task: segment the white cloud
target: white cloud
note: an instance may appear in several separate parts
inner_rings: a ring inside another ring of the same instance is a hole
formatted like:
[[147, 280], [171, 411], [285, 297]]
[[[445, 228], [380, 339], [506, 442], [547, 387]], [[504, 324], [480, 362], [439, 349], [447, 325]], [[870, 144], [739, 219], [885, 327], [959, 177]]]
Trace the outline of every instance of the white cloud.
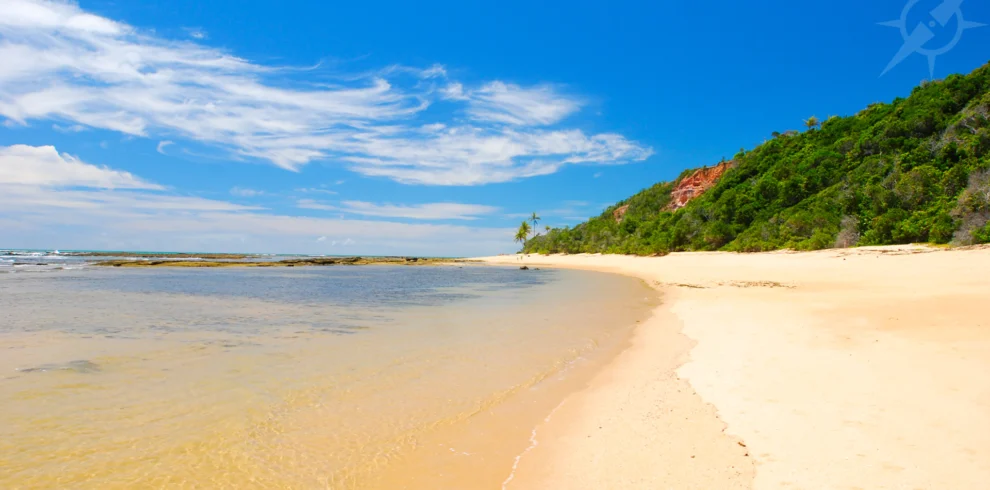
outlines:
[[191, 28], [184, 28], [188, 35], [193, 38], [199, 40], [207, 39], [208, 35], [203, 29], [190, 27]]
[[53, 146], [36, 147], [23, 145], [0, 146], [0, 184], [15, 184], [19, 185], [132, 189], [162, 189], [162, 187], [144, 181], [128, 173], [88, 164], [68, 154], [59, 154]]
[[338, 206], [324, 204], [313, 200], [304, 199], [297, 202], [298, 207], [305, 209], [336, 211], [342, 211], [352, 214], [379, 217], [401, 218], [423, 220], [474, 220], [481, 216], [496, 213], [500, 209], [491, 206], [455, 203], [431, 203], [411, 205], [378, 204], [362, 201], [344, 201]]
[[427, 69], [420, 72], [420, 76], [425, 79], [434, 78], [446, 77], [447, 75], [446, 69], [442, 65], [436, 64], [431, 67]]
[[23, 27], [34, 27], [48, 29], [62, 29], [77, 34], [110, 35], [118, 35], [131, 28], [107, 19], [83, 12], [71, 5], [61, 3], [24, 0], [4, 0], [4, 15], [0, 22], [8, 26]]
[[401, 133], [372, 139], [341, 143], [341, 147], [349, 149], [351, 155], [343, 157], [358, 172], [372, 176], [383, 176], [406, 184], [469, 185], [510, 181], [516, 179], [554, 173], [565, 164], [586, 163], [616, 163], [647, 158], [653, 151], [640, 147], [618, 135], [602, 134], [590, 137], [578, 130], [543, 130], [521, 131], [514, 129], [494, 130], [460, 126], [439, 134], [416, 138]]
[[[319, 236], [339, 243], [358, 246], [354, 253], [377, 254], [478, 255], [512, 250], [512, 230], [423, 223], [416, 224], [356, 219], [348, 220], [293, 216], [272, 213], [262, 208], [178, 194], [127, 173], [88, 164], [59, 153], [52, 147], [16, 146], [0, 148], [0, 243], [14, 248], [133, 249], [146, 250], [239, 251], [320, 253], [319, 245], [312, 237]], [[10, 169], [32, 171], [19, 173]]]
[[262, 191], [248, 188], [234, 187], [230, 190], [230, 194], [235, 196], [248, 198], [260, 196], [266, 194]]
[[326, 236], [319, 236], [316, 241], [318, 242], [322, 242], [327, 240]]
[[338, 194], [337, 192], [322, 188], [298, 188], [294, 191], [301, 193], [309, 194], [310, 193], [317, 193], [321, 194], [334, 195]]
[[[242, 206], [226, 202], [186, 196], [162, 194], [129, 190], [76, 190], [48, 187], [0, 184], [3, 195], [0, 200], [7, 209], [21, 209], [24, 213], [31, 214], [44, 210], [61, 209], [68, 216], [75, 214], [89, 214], [110, 218], [169, 215], [173, 213], [182, 215], [191, 212], [223, 212], [257, 210], [261, 208]], [[66, 220], [63, 224], [72, 224]]]
[[174, 142], [169, 140], [163, 140], [158, 143], [158, 144], [156, 149], [158, 153], [165, 155], [165, 148], [170, 145], [174, 145]]
[[339, 207], [334, 206], [322, 203], [318, 201], [311, 199], [301, 199], [296, 201], [296, 206], [301, 209], [319, 210], [332, 211], [338, 211]]
[[464, 89], [463, 84], [458, 82], [454, 82], [449, 84], [441, 90], [441, 94], [447, 99], [454, 100], [469, 100], [469, 97], [465, 93]]
[[[472, 118], [483, 121], [525, 126], [553, 124], [578, 111], [581, 106], [580, 100], [557, 93], [552, 87], [542, 86], [527, 88], [496, 81], [487, 84], [467, 96], [469, 103], [468, 112]], [[463, 95], [463, 89], [459, 90]]]
[[[34, 120], [49, 120], [75, 127], [99, 128], [172, 142], [182, 138], [225, 149], [235, 156], [265, 160], [292, 171], [314, 160], [341, 162], [357, 172], [413, 184], [472, 185], [506, 181], [550, 173], [567, 164], [612, 164], [643, 160], [653, 151], [618, 134], [587, 134], [577, 129], [546, 129], [581, 109], [581, 101], [548, 85], [525, 87], [502, 82], [483, 83], [473, 90], [449, 79], [446, 69], [438, 64], [425, 69], [391, 67], [370, 75], [341, 75], [336, 83], [327, 83], [327, 73], [308, 71], [260, 65], [193, 41], [170, 41], [121, 23], [85, 12], [74, 4], [39, 0], [4, 0], [0, 23], [0, 118], [7, 124], [26, 124]], [[436, 127], [437, 121], [423, 121], [423, 111], [441, 98], [445, 103], [462, 105], [469, 119]], [[443, 90], [423, 79], [446, 80]]]
[[143, 136], [158, 132], [178, 134], [191, 139], [228, 146], [240, 154], [267, 159], [280, 166], [293, 169], [324, 154], [325, 148], [267, 148], [265, 141], [362, 125], [375, 121], [385, 121], [414, 113], [427, 106], [421, 98], [395, 90], [383, 79], [362, 80], [359, 85], [303, 89], [278, 88], [265, 79], [277, 70], [244, 61], [228, 54], [191, 43], [170, 42], [139, 32], [131, 27], [83, 12], [75, 5], [37, 0], [4, 0], [4, 15], [0, 17], [0, 60], [0, 114], [16, 122], [42, 118], [67, 119], [79, 124]]
[[73, 133], [85, 131], [86, 129], [83, 125], [62, 126], [57, 124], [53, 124], [52, 129], [58, 132], [65, 133]]

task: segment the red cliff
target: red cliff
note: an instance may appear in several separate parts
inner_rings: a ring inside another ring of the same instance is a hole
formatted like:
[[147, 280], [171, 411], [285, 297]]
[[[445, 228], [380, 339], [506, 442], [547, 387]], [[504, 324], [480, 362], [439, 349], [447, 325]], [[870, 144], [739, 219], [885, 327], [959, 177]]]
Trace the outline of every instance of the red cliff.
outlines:
[[734, 165], [734, 161], [727, 161], [710, 168], [705, 168], [699, 169], [687, 177], [681, 180], [678, 184], [671, 192], [671, 201], [666, 210], [676, 210], [684, 207], [687, 203], [715, 185], [725, 172]]

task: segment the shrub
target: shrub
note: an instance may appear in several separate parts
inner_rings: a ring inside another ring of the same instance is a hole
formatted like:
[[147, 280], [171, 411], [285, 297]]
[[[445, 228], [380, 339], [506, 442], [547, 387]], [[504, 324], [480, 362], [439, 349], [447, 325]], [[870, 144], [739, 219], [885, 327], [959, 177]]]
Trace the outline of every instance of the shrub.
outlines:
[[858, 230], [859, 226], [858, 220], [852, 216], [844, 216], [841, 221], [840, 226], [840, 230], [836, 238], [834, 245], [835, 248], [846, 248], [856, 246], [860, 239], [860, 235]]

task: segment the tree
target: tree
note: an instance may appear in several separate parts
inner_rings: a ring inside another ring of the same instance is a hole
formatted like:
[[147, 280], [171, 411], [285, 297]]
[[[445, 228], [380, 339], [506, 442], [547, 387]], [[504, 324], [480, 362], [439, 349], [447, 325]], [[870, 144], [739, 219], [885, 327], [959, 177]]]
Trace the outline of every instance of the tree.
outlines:
[[523, 221], [520, 226], [515, 236], [515, 241], [525, 244], [527, 242], [531, 229], [528, 221]]
[[532, 223], [532, 228], [531, 228], [533, 233], [536, 234], [538, 233], [537, 229], [537, 225], [538, 223], [541, 219], [536, 212], [535, 213], [534, 211], [528, 221]]
[[548, 225], [546, 226], [545, 227], [545, 232], [549, 233], [551, 231], [551, 227]]
[[[990, 243], [990, 98], [990, 63], [968, 75], [959, 75], [915, 89], [910, 97], [872, 105], [847, 117], [809, 118], [806, 131], [786, 130], [775, 134], [776, 138], [733, 157], [738, 164], [710, 183], [708, 190], [696, 189], [687, 205], [675, 206], [685, 193], [676, 193], [682, 180], [697, 170], [685, 170], [675, 181], [659, 183], [611, 206], [585, 222], [527, 238], [524, 251], [547, 253], [627, 253], [647, 255], [693, 250], [762, 251], [781, 249], [810, 250], [833, 246], [864, 246], [919, 242], [969, 244]], [[620, 220], [618, 209], [633, 210]]]

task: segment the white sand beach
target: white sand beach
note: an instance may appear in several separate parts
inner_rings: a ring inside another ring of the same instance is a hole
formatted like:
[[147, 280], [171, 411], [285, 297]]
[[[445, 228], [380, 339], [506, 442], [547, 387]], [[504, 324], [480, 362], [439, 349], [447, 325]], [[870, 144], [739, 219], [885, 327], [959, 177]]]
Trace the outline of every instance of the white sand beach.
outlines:
[[990, 249], [944, 250], [919, 246], [900, 246], [797, 253], [678, 253], [663, 257], [598, 256], [501, 256], [482, 259], [490, 263], [601, 270], [638, 277], [664, 292], [664, 304], [637, 330], [631, 345], [582, 390], [568, 397], [534, 434], [534, 444], [521, 458], [505, 488], [842, 489], [985, 489], [990, 481]]

